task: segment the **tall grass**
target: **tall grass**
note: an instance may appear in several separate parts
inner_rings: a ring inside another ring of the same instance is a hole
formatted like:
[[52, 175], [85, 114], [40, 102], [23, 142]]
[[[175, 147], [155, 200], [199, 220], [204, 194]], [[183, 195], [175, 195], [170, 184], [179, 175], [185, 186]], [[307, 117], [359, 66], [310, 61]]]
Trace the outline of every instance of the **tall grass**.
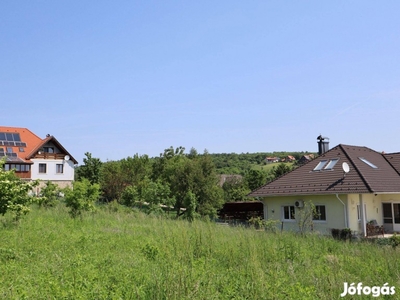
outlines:
[[0, 232], [1, 236], [0, 253], [0, 299], [338, 299], [343, 290], [343, 282], [361, 282], [365, 285], [380, 286], [387, 282], [393, 287], [399, 284], [400, 266], [398, 250], [365, 242], [341, 242], [317, 235], [303, 236], [288, 233], [276, 234], [239, 227], [223, 227], [210, 222], [196, 221], [192, 223], [145, 215], [139, 212], [115, 207], [108, 209], [106, 205], [94, 214], [87, 214], [81, 219], [71, 219], [63, 206], [48, 210], [35, 209], [17, 226], [4, 221]]

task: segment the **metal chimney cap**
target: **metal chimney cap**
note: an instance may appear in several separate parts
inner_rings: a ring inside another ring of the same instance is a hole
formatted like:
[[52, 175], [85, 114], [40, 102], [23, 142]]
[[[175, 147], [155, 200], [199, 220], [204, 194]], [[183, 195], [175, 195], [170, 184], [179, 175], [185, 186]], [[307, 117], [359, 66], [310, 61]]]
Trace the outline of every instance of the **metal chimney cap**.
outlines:
[[329, 140], [329, 138], [328, 137], [324, 137], [321, 135], [320, 135], [316, 138], [319, 140], [325, 140], [325, 139]]

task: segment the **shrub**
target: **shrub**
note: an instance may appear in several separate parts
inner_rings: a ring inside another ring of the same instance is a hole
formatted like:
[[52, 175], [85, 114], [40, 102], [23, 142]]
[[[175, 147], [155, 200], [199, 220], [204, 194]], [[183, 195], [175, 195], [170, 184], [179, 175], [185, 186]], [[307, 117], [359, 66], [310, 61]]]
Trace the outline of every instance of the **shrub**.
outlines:
[[152, 245], [148, 243], [142, 248], [142, 252], [147, 259], [151, 260], [155, 260], [157, 257], [159, 253], [159, 250], [157, 246]]
[[397, 236], [395, 233], [393, 236], [389, 238], [390, 242], [390, 244], [391, 244], [393, 248], [397, 248], [398, 245], [400, 245], [400, 236]]
[[54, 207], [56, 203], [59, 192], [59, 189], [57, 185], [49, 181], [48, 180], [45, 187], [41, 189], [41, 197], [39, 197], [37, 202], [38, 202], [39, 207], [46, 207], [46, 208], [50, 207]]
[[67, 207], [70, 208], [69, 214], [74, 218], [81, 216], [83, 211], [92, 211], [95, 209], [94, 204], [99, 198], [100, 194], [100, 188], [98, 184], [92, 184], [85, 178], [80, 181], [75, 181], [73, 184], [73, 189], [67, 188], [64, 190], [65, 194], [65, 202]]
[[263, 229], [267, 231], [274, 232], [274, 234], [277, 230], [277, 225], [279, 222], [279, 220], [263, 220], [262, 218], [258, 217], [253, 217], [248, 220], [249, 225], [257, 229]]
[[9, 171], [5, 171], [3, 168], [4, 160], [0, 160], [0, 214], [4, 215], [8, 212], [10, 212], [14, 215], [14, 219], [17, 221], [24, 215], [30, 212], [29, 205], [33, 202], [34, 198], [28, 194], [34, 186], [38, 185], [37, 181], [30, 182], [28, 183], [23, 181], [14, 174], [14, 170]]

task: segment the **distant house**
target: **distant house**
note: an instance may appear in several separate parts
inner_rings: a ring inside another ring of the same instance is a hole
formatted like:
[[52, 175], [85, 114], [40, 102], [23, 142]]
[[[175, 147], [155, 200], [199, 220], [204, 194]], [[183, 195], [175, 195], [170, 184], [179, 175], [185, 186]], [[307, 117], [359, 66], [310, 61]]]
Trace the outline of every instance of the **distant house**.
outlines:
[[[9, 127], [0, 126], [0, 159], [5, 159], [4, 169], [9, 170], [14, 169], [17, 176], [25, 180], [40, 180], [42, 187], [46, 181], [50, 181], [57, 184], [61, 187], [70, 186], [74, 179], [74, 165], [78, 163], [73, 157], [61, 144], [54, 136], [48, 135], [43, 139], [39, 137], [27, 128]], [[40, 189], [40, 185], [35, 192], [39, 193]]]
[[280, 160], [280, 158], [278, 157], [266, 157], [265, 161], [268, 163], [272, 163], [279, 162]]
[[289, 155], [285, 157], [280, 160], [282, 162], [292, 162], [296, 161], [296, 158], [293, 156]]
[[316, 158], [307, 162], [303, 165], [267, 184], [251, 192], [249, 196], [256, 197], [264, 203], [264, 219], [281, 221], [285, 230], [298, 230], [298, 215], [310, 200], [314, 205], [318, 214], [313, 217], [314, 229], [323, 232], [328, 232], [333, 228], [339, 229], [348, 228], [363, 235], [367, 235], [367, 222], [375, 220], [378, 224], [382, 224], [387, 232], [395, 232], [400, 231], [400, 153], [387, 154], [378, 152], [366, 147], [339, 144], [335, 147], [322, 153]]
[[304, 155], [299, 159], [298, 163], [300, 164], [304, 164], [314, 159], [315, 158], [314, 154], [306, 154], [308, 155]]

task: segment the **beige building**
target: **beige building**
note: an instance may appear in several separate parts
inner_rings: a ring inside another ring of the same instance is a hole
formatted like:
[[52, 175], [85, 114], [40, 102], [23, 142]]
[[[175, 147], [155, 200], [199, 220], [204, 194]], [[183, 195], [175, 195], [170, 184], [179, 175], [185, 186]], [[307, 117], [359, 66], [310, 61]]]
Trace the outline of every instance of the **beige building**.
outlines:
[[284, 230], [299, 230], [299, 218], [306, 208], [308, 203], [313, 203], [317, 212], [312, 221], [314, 230], [327, 233], [332, 229], [350, 228], [353, 232], [362, 235], [367, 235], [367, 223], [371, 221], [384, 226], [386, 232], [400, 232], [400, 153], [384, 154], [365, 147], [345, 145], [341, 144], [329, 150], [325, 146], [319, 156], [298, 168], [251, 192], [250, 196], [259, 198], [264, 203], [264, 218], [268, 220], [278, 220]]

